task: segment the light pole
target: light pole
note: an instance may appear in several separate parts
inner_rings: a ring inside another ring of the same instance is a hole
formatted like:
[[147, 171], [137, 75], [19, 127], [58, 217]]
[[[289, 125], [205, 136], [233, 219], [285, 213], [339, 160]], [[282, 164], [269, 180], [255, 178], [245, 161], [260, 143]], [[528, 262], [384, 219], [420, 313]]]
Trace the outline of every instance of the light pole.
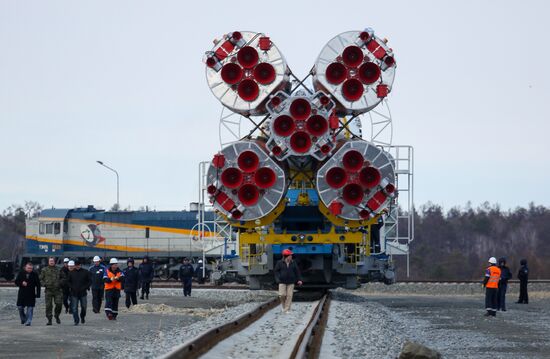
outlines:
[[110, 170], [116, 174], [117, 182], [117, 210], [120, 210], [119, 197], [119, 176], [118, 172], [114, 169], [106, 165], [101, 161], [98, 160], [97, 163], [106, 168]]

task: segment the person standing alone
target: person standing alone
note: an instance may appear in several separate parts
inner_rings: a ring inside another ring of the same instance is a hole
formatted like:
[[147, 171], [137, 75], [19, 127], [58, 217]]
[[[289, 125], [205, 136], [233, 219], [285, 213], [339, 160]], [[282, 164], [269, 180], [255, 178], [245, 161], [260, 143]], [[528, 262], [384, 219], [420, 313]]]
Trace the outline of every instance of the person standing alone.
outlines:
[[149, 257], [145, 256], [142, 262], [139, 267], [139, 280], [142, 286], [141, 291], [141, 295], [140, 299], [144, 300], [144, 295], [148, 301], [149, 297], [151, 283], [154, 277], [154, 269], [153, 265], [149, 261]]
[[118, 267], [118, 260], [115, 258], [111, 258], [110, 265], [105, 272], [104, 276], [105, 288], [105, 311], [106, 315], [109, 320], [116, 320], [118, 313], [118, 305], [120, 296], [120, 292], [122, 287], [123, 273]]
[[52, 325], [52, 310], [55, 303], [55, 317], [57, 324], [61, 324], [60, 317], [63, 305], [63, 298], [62, 285], [65, 279], [63, 274], [60, 269], [56, 267], [55, 259], [51, 256], [48, 261], [48, 266], [42, 269], [39, 277], [42, 284], [45, 288], [45, 298], [47, 325]]
[[301, 275], [297, 265], [292, 258], [292, 253], [288, 248], [282, 251], [283, 258], [275, 265], [274, 271], [275, 279], [278, 284], [278, 290], [282, 307], [282, 311], [286, 313], [290, 310], [292, 301], [294, 288], [295, 284], [302, 285]]
[[499, 268], [501, 272], [500, 279], [498, 287], [498, 297], [497, 310], [506, 311], [506, 305], [505, 300], [508, 284], [508, 280], [512, 278], [511, 270], [506, 266], [506, 259], [503, 257], [499, 259]]
[[488, 262], [489, 262], [489, 266], [486, 270], [483, 285], [485, 286], [486, 290], [485, 305], [487, 312], [484, 316], [496, 316], [497, 307], [498, 303], [498, 288], [500, 279], [501, 271], [497, 265], [497, 261], [495, 257], [491, 257]]
[[192, 281], [194, 272], [193, 266], [190, 263], [188, 258], [184, 258], [183, 263], [180, 267], [179, 272], [179, 279], [180, 279], [182, 283], [184, 296], [191, 296], [192, 285]]
[[[67, 280], [71, 293], [71, 303], [74, 325], [78, 325], [80, 321], [83, 324], [84, 324], [86, 315], [87, 305], [87, 291], [89, 290], [91, 283], [90, 275], [89, 271], [81, 268], [81, 264], [78, 260], [74, 262], [74, 269], [70, 272]], [[78, 307], [80, 303], [80, 320], [79, 319]], [[71, 260], [69, 267], [72, 265]]]
[[125, 304], [128, 309], [132, 305], [137, 305], [137, 293], [139, 282], [139, 271], [134, 265], [134, 261], [131, 257], [127, 261], [127, 268], [125, 268], [123, 272], [124, 280], [122, 284], [122, 287], [125, 293]]
[[523, 258], [520, 262], [521, 267], [520, 268], [518, 272], [518, 278], [520, 281], [520, 292], [518, 301], [515, 303], [522, 304], [528, 304], [528, 293], [527, 288], [528, 282], [529, 270], [527, 266], [527, 260]]
[[19, 287], [17, 299], [17, 306], [20, 314], [21, 324], [28, 326], [30, 326], [33, 318], [33, 312], [36, 302], [36, 298], [40, 298], [41, 283], [38, 275], [33, 270], [33, 264], [29, 262], [24, 267], [24, 269], [19, 272], [15, 280], [15, 285]]
[[94, 264], [89, 270], [91, 278], [92, 305], [93, 313], [99, 313], [101, 309], [102, 302], [104, 295], [104, 282], [103, 278], [105, 270], [105, 267], [101, 264], [99, 256], [95, 256], [93, 259]]

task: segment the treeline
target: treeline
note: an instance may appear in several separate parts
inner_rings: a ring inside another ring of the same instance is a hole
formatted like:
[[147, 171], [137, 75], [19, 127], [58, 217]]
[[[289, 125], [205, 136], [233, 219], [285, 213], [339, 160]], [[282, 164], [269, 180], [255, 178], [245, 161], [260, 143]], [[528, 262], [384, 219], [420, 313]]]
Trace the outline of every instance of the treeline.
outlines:
[[29, 216], [33, 216], [43, 208], [36, 202], [28, 201], [23, 205], [12, 205], [3, 211], [0, 216], [0, 259], [13, 260], [18, 255], [24, 252], [25, 244], [24, 240], [25, 234], [25, 219]]
[[[465, 208], [456, 207], [446, 211], [439, 205], [429, 203], [417, 209], [415, 216], [415, 239], [410, 246], [410, 279], [423, 280], [471, 280], [480, 279], [489, 257], [505, 257], [516, 279], [520, 259], [528, 259], [531, 279], [546, 279], [550, 277], [550, 208], [530, 204], [527, 209], [519, 207], [513, 210], [502, 211], [499, 206], [486, 203], [474, 209], [468, 204]], [[398, 279], [406, 279], [406, 262], [404, 258], [397, 258]]]

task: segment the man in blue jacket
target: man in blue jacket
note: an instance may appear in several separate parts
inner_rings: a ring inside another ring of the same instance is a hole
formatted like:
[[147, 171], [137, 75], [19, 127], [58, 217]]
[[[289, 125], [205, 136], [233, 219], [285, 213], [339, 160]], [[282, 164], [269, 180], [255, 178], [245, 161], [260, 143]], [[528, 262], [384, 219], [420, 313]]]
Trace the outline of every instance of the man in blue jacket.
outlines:
[[124, 269], [124, 280], [122, 284], [123, 289], [125, 293], [125, 303], [127, 308], [130, 308], [131, 304], [136, 305], [137, 303], [137, 292], [139, 285], [139, 271], [134, 265], [134, 261], [131, 257], [127, 261], [127, 268]]
[[142, 262], [139, 267], [139, 280], [142, 286], [142, 290], [140, 299], [145, 299], [149, 300], [150, 286], [152, 281], [154, 277], [154, 268], [152, 264], [149, 260], [149, 256], [145, 256]]
[[103, 264], [102, 265], [99, 256], [94, 256], [93, 261], [94, 265], [89, 269], [91, 277], [92, 306], [94, 313], [100, 313], [102, 303], [104, 295], [104, 282], [103, 278], [105, 273], [105, 268]]
[[521, 267], [520, 268], [518, 272], [518, 278], [520, 281], [520, 292], [518, 301], [515, 303], [522, 304], [528, 304], [528, 297], [527, 286], [528, 282], [529, 270], [527, 266], [527, 260], [523, 258], [520, 262]]
[[498, 286], [498, 294], [497, 310], [507, 311], [506, 310], [505, 298], [506, 294], [508, 285], [508, 280], [512, 278], [511, 270], [506, 266], [506, 259], [503, 257], [499, 259], [499, 267], [501, 271], [501, 275], [500, 280]]
[[181, 281], [183, 286], [183, 290], [184, 296], [191, 296], [192, 282], [192, 280], [194, 272], [194, 268], [193, 267], [190, 263], [188, 258], [184, 258], [183, 263], [180, 267], [179, 272], [179, 278]]

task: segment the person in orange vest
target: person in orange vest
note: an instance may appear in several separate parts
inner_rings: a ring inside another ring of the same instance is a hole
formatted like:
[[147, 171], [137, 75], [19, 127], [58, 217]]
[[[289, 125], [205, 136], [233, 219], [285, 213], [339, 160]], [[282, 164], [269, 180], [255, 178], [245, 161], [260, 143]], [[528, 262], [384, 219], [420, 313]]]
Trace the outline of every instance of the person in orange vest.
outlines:
[[105, 284], [104, 288], [105, 294], [105, 312], [109, 320], [116, 320], [118, 313], [118, 304], [122, 287], [122, 282], [124, 275], [122, 271], [118, 267], [118, 260], [115, 258], [111, 258], [110, 262], [110, 266], [105, 270], [104, 279]]
[[490, 265], [486, 270], [483, 284], [486, 289], [485, 305], [487, 312], [484, 316], [496, 316], [496, 314], [498, 303], [498, 291], [499, 283], [501, 275], [501, 270], [497, 265], [497, 261], [495, 257], [491, 257], [488, 261]]

